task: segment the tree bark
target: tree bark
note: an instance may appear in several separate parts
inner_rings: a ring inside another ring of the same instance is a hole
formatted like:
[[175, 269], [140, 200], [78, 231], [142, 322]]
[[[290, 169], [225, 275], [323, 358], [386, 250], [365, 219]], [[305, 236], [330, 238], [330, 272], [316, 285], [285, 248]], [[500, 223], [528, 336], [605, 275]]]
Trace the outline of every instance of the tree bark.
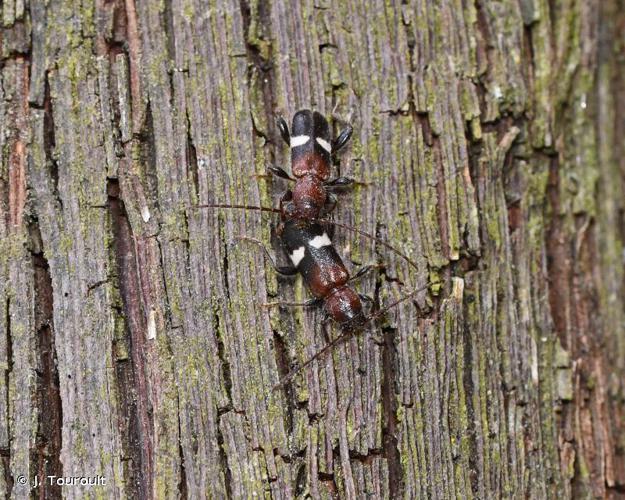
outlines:
[[[2, 0], [0, 38], [0, 248], [0, 490], [6, 497], [208, 498], [290, 497], [340, 498], [615, 498], [625, 494], [625, 308], [624, 271], [625, 97], [622, 0], [414, 1], [282, 2], [236, 1]], [[333, 240], [351, 270], [370, 262], [382, 265], [357, 283], [382, 308], [418, 289], [417, 293], [303, 371], [282, 391], [271, 388], [339, 333], [334, 326], [324, 328], [319, 310], [261, 307], [270, 300], [303, 301], [309, 297], [300, 280], [279, 279], [257, 246], [233, 243], [239, 234], [260, 239], [283, 259], [273, 232], [275, 217], [255, 211], [196, 208], [208, 203], [275, 206], [287, 182], [264, 176], [266, 164], [288, 167], [289, 156], [273, 120], [310, 106], [330, 116], [336, 133], [347, 120], [355, 127], [352, 143], [340, 159], [339, 171], [363, 183], [341, 198], [333, 218], [382, 238], [417, 264], [413, 266], [383, 245], [338, 226]], [[98, 486], [50, 484], [50, 476], [104, 477]]]

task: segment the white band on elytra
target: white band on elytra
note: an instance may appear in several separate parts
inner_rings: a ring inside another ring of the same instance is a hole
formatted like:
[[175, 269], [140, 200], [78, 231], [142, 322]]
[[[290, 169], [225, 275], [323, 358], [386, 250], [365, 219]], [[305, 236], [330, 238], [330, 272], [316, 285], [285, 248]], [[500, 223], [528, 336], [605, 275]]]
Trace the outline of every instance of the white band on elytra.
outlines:
[[306, 135], [300, 135], [298, 136], [292, 136], [290, 139], [290, 147], [293, 148], [306, 144], [310, 139], [310, 137]]
[[313, 238], [309, 243], [311, 247], [318, 249], [323, 247], [332, 245], [332, 243], [330, 239], [327, 234], [327, 233], [324, 232], [321, 236], [318, 235]]
[[304, 257], [305, 253], [305, 248], [306, 247], [302, 246], [294, 250], [290, 256], [291, 261], [293, 262], [293, 265], [297, 267], [298, 265]]
[[331, 145], [327, 141], [322, 138], [317, 137], [316, 140], [319, 145], [329, 153], [331, 153]]

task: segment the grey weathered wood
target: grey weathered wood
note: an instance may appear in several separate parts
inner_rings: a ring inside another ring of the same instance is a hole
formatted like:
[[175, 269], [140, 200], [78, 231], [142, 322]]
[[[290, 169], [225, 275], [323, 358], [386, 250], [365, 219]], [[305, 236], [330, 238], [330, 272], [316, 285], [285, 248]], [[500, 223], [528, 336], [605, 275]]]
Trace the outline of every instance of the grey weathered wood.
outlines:
[[[616, 497], [625, 489], [625, 464], [622, 451], [625, 366], [623, 264], [623, 66], [619, 29], [625, 21], [622, 1], [555, 2], [351, 1], [347, 2], [167, 1], [28, 2], [9, 0], [1, 3], [0, 54], [0, 369], [0, 492], [18, 499], [29, 493], [18, 476], [106, 476], [107, 484], [96, 488], [46, 487], [46, 496], [126, 498], [363, 497], [385, 498]], [[314, 107], [330, 117], [337, 132], [345, 121], [355, 126], [351, 145], [340, 159], [340, 172], [363, 183], [341, 198], [334, 218], [387, 240], [417, 264], [413, 266], [380, 244], [338, 226], [334, 240], [350, 269], [374, 262], [385, 267], [360, 279], [358, 290], [373, 295], [381, 308], [417, 289], [416, 295], [297, 375], [285, 390], [271, 391], [294, 365], [304, 362], [338, 333], [322, 326], [320, 311], [261, 307], [270, 300], [306, 300], [302, 282], [278, 279], [255, 245], [233, 244], [238, 234], [260, 239], [282, 258], [271, 233], [276, 220], [260, 212], [195, 208], [211, 202], [275, 206], [287, 182], [264, 177], [268, 163], [288, 167], [289, 155], [274, 125], [275, 114], [289, 116], [301, 107]]]

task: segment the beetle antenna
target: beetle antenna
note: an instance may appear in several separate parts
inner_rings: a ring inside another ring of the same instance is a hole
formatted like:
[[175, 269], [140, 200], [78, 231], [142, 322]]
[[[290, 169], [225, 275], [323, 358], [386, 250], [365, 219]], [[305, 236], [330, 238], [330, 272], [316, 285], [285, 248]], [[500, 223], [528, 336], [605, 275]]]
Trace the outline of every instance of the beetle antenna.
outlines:
[[[338, 345], [349, 339], [352, 335], [360, 333], [361, 329], [356, 330], [351, 330], [343, 331], [339, 336], [332, 340], [313, 355], [302, 364], [293, 369], [277, 384], [272, 389], [274, 391], [285, 387], [297, 374]], [[426, 285], [416, 289], [395, 301], [389, 305], [368, 317], [360, 328], [378, 319], [385, 314], [391, 309], [404, 302], [420, 292], [428, 288], [437, 282], [430, 282]]]
[[[319, 218], [317, 219], [313, 219], [309, 222], [316, 222], [322, 224], [329, 224], [354, 232], [370, 239], [378, 243], [399, 256], [412, 266], [414, 269], [418, 270], [419, 268], [415, 262], [403, 253], [384, 240], [355, 227], [328, 219]], [[239, 209], [254, 210], [275, 213], [281, 213], [280, 209], [266, 207], [231, 204], [205, 204], [203, 205], [195, 205], [194, 208], [218, 208]]]
[[351, 337], [354, 332], [352, 331], [345, 331], [327, 344], [302, 364], [291, 370], [280, 382], [271, 389], [274, 391], [283, 388], [301, 371], [339, 344]]
[[195, 205], [191, 208], [224, 208], [241, 209], [262, 211], [276, 213], [280, 213], [280, 209], [258, 206], [239, 205], [219, 204], [205, 204], [201, 205]]
[[402, 258], [418, 271], [420, 269], [415, 262], [403, 253], [395, 248], [391, 244], [384, 240], [370, 234], [365, 231], [349, 225], [331, 220], [325, 219], [314, 219], [314, 221], [323, 224], [331, 224], [344, 229], [354, 232], [363, 236], [369, 238], [385, 247], [396, 254]]

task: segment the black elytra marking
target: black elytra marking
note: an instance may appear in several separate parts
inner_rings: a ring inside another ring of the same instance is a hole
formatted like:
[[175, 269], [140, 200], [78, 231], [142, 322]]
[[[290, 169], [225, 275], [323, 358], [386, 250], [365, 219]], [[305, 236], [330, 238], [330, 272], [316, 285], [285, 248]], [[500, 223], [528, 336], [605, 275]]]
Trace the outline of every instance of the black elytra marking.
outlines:
[[316, 111], [306, 110], [300, 110], [294, 115], [291, 130], [291, 138], [292, 162], [296, 160], [307, 153], [314, 151], [321, 155], [328, 163], [330, 162], [331, 148], [332, 144], [329, 125], [325, 117], [320, 113]]

